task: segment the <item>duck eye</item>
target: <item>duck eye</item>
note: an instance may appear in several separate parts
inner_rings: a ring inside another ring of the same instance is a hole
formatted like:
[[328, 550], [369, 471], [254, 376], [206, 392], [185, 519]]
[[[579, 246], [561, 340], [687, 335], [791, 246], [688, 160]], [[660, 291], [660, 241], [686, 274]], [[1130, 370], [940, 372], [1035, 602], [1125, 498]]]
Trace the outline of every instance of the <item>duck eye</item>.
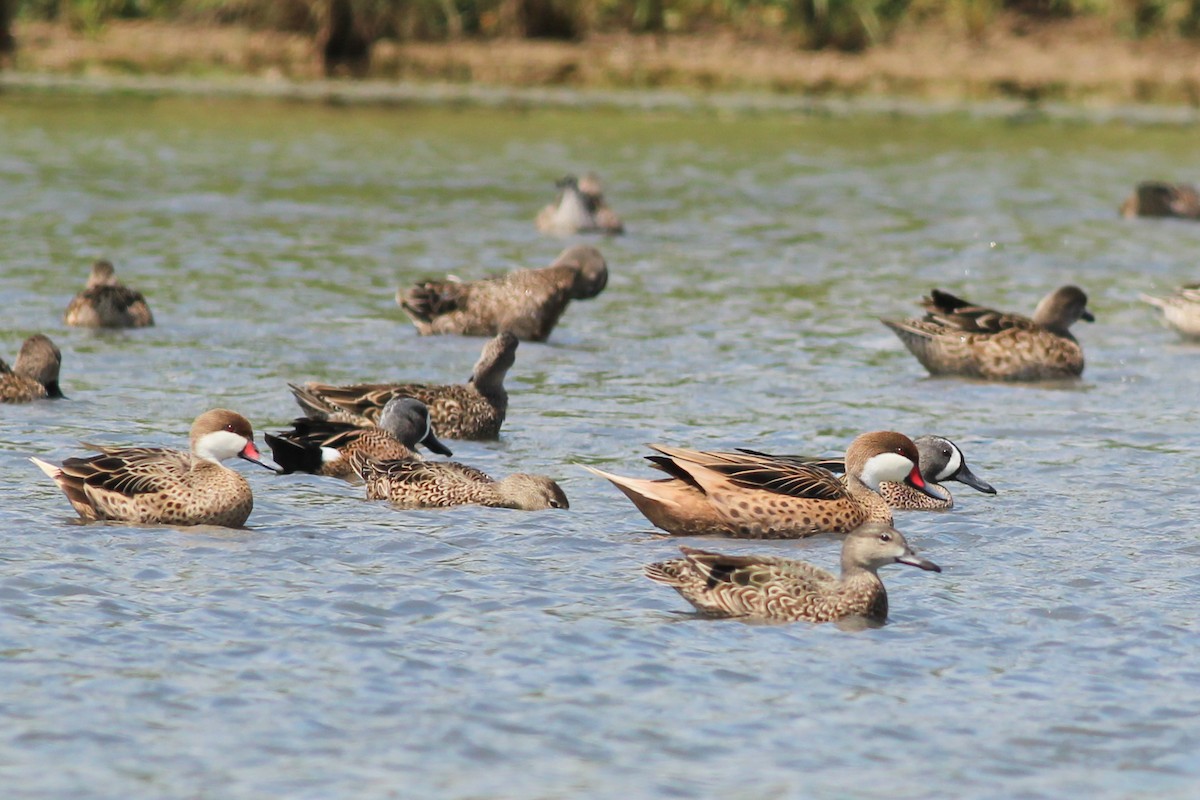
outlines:
[[888, 533], [884, 533], [879, 535], [879, 540], [883, 542], [890, 542], [892, 537]]
[[234, 427], [232, 423], [231, 423], [224, 426], [224, 430], [230, 432], [234, 432]]
[[561, 508], [561, 504], [556, 500], [551, 500], [549, 504], [550, 504], [550, 507], [556, 509]]

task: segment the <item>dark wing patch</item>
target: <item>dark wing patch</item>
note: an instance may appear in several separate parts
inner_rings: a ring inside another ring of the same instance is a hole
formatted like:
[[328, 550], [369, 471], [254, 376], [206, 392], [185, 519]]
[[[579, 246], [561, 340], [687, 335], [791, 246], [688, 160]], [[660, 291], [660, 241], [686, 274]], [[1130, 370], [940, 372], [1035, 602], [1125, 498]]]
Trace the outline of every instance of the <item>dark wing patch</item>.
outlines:
[[428, 280], [408, 289], [402, 296], [400, 303], [403, 309], [417, 319], [428, 322], [436, 317], [467, 308], [469, 296], [469, 284], [456, 282]]
[[846, 498], [846, 488], [837, 477], [827, 470], [810, 464], [779, 461], [775, 462], [752, 464], [723, 464], [707, 465], [712, 469], [726, 475], [732, 482], [747, 488], [762, 489], [798, 498], [829, 500], [837, 500]]
[[1032, 320], [1016, 314], [1006, 313], [989, 308], [972, 304], [947, 292], [933, 288], [929, 297], [923, 299], [922, 304], [926, 311], [924, 321], [933, 323], [965, 333], [979, 333], [992, 334], [1011, 329], [1031, 329], [1036, 328]]
[[190, 456], [174, 450], [159, 448], [103, 448], [100, 455], [83, 458], [69, 458], [64, 461], [61, 468], [65, 474], [80, 480], [87, 485], [132, 497], [141, 494], [152, 494], [162, 491], [175, 483], [179, 477], [186, 473], [190, 464]]

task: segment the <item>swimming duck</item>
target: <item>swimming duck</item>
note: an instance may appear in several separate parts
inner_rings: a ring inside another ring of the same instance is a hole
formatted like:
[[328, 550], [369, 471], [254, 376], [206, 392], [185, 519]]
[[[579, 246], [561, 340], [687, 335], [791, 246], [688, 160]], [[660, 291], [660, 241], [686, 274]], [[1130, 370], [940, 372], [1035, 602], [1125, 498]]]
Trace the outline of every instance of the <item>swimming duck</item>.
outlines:
[[900, 532], [881, 523], [867, 523], [854, 530], [843, 540], [840, 577], [806, 562], [771, 556], [732, 556], [682, 546], [683, 558], [648, 565], [643, 569], [649, 579], [670, 586], [705, 615], [751, 620], [789, 622], [795, 621], [832, 622], [856, 615], [881, 624], [888, 616], [888, 594], [876, 571], [891, 563], [908, 564], [927, 571], [942, 572], [938, 565], [916, 555]]
[[451, 456], [452, 452], [437, 439], [425, 404], [412, 397], [394, 397], [387, 402], [379, 416], [376, 427], [363, 427], [350, 423], [303, 417], [293, 420], [293, 430], [276, 435], [265, 434], [265, 440], [271, 448], [274, 461], [280, 465], [282, 475], [300, 471], [320, 475], [348, 479], [358, 476], [350, 465], [349, 456], [358, 451], [378, 460], [420, 459], [414, 448], [419, 444], [438, 454]]
[[310, 383], [300, 386], [289, 384], [297, 402], [307, 416], [366, 427], [375, 426], [383, 407], [395, 397], [414, 397], [426, 405], [435, 430], [444, 438], [472, 440], [497, 439], [506, 414], [508, 395], [503, 383], [505, 376], [514, 363], [518, 340], [512, 334], [502, 333], [486, 344], [467, 384], [440, 385], [416, 383], [361, 384], [344, 386]]
[[59, 385], [61, 353], [49, 338], [40, 333], [25, 339], [13, 368], [0, 358], [0, 403], [22, 403], [42, 399], [60, 399], [64, 397]]
[[595, 174], [589, 173], [582, 178], [569, 175], [557, 181], [558, 194], [555, 201], [542, 209], [536, 217], [536, 228], [543, 233], [561, 236], [567, 236], [579, 233], [590, 233], [619, 234], [624, 232], [623, 220], [605, 203], [602, 184]]
[[975, 305], [936, 288], [921, 302], [927, 313], [921, 318], [898, 321], [881, 319], [932, 375], [956, 375], [1003, 381], [1033, 381], [1080, 376], [1084, 367], [1083, 350], [1068, 329], [1076, 320], [1095, 321], [1087, 306], [1087, 295], [1076, 286], [1063, 286], [1044, 297], [1038, 305], [1032, 319]]
[[[930, 490], [944, 496], [940, 499], [925, 492], [916, 491], [904, 483], [888, 481], [881, 482], [878, 493], [891, 508], [899, 510], [947, 510], [953, 507], [954, 502], [949, 490], [941, 484], [947, 481], [958, 481], [983, 493], [996, 494], [995, 488], [975, 475], [968, 467], [961, 450], [955, 443], [941, 436], [923, 435], [912, 439], [920, 454], [921, 474]], [[813, 462], [834, 472], [845, 472], [844, 459], [820, 459]]]
[[436, 508], [471, 505], [527, 510], [568, 509], [569, 504], [565, 494], [555, 481], [545, 476], [516, 473], [498, 481], [479, 470], [460, 463], [405, 460], [377, 461], [358, 452], [350, 456], [350, 463], [366, 483], [367, 499], [386, 500], [401, 508]]
[[1143, 294], [1139, 296], [1141, 300], [1161, 310], [1166, 323], [1187, 338], [1200, 339], [1200, 284], [1190, 284], [1181, 287], [1168, 297], [1156, 297]]
[[753, 452], [705, 452], [655, 445], [649, 446], [663, 455], [646, 458], [671, 477], [655, 480], [623, 477], [589, 467], [584, 468], [615, 484], [654, 525], [674, 535], [717, 534], [740, 538], [800, 538], [823, 532], [845, 533], [870, 520], [891, 524], [892, 511], [877, 492], [883, 481], [902, 482], [934, 496], [919, 472], [919, 451], [909, 438], [892, 430], [860, 434], [846, 451], [845, 463], [847, 470], [845, 483], [828, 470], [804, 459]]
[[190, 432], [190, 452], [154, 447], [113, 447], [88, 445], [100, 455], [66, 459], [60, 467], [34, 457], [30, 460], [57, 483], [81, 518], [88, 520], [115, 520], [147, 524], [243, 526], [253, 507], [251, 487], [242, 475], [220, 463], [235, 456], [271, 469], [260, 460], [250, 423], [241, 415], [226, 409], [213, 409], [196, 418]]
[[116, 278], [113, 265], [107, 260], [99, 260], [93, 263], [86, 288], [71, 300], [65, 314], [65, 323], [71, 326], [117, 328], [131, 328], [152, 326], [155, 322], [143, 295], [127, 287]]
[[546, 340], [571, 301], [589, 299], [598, 295], [606, 286], [608, 274], [606, 261], [595, 247], [577, 245], [564, 250], [551, 265], [545, 268], [517, 270], [503, 276], [474, 281], [426, 281], [397, 293], [397, 302], [406, 312], [421, 335], [454, 334], [481, 336], [493, 336], [501, 332], [510, 332], [521, 340], [538, 341]]
[[1129, 218], [1141, 216], [1146, 217], [1174, 217], [1192, 219], [1200, 219], [1200, 194], [1193, 186], [1157, 181], [1145, 181], [1138, 184], [1135, 190], [1123, 203], [1120, 210], [1123, 217]]

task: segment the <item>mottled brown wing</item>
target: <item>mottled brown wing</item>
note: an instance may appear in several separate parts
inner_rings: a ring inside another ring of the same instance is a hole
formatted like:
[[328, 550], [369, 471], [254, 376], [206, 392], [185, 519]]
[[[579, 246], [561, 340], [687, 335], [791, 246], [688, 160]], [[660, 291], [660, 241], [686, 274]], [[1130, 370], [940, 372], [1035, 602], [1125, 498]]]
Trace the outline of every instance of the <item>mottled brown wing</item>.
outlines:
[[736, 448], [737, 451], [749, 455], [798, 464], [819, 467], [838, 474], [845, 472], [845, 463], [843, 458], [822, 458], [791, 454], [770, 454], [747, 448]]
[[384, 475], [389, 483], [415, 486], [435, 482], [440, 485], [448, 481], [458, 480], [471, 483], [490, 482], [491, 478], [477, 469], [453, 462], [428, 462], [416, 460], [402, 460], [380, 461], [371, 460], [368, 467], [377, 474]]
[[90, 448], [99, 450], [101, 455], [66, 459], [61, 467], [64, 474], [76, 478], [93, 487], [129, 496], [156, 493], [172, 487], [191, 470], [192, 458], [189, 454], [167, 448], [113, 448], [84, 444]]
[[130, 313], [131, 308], [138, 304], [145, 304], [144, 296], [139, 292], [122, 285], [103, 285], [84, 291], [84, 296], [90, 298], [100, 318], [104, 319], [115, 316], [122, 316]]
[[944, 291], [933, 289], [929, 297], [923, 298], [922, 306], [927, 313], [923, 320], [965, 333], [997, 333], [1001, 331], [1013, 329], [1035, 329], [1036, 326], [1031, 319], [1019, 315], [1000, 312], [986, 307], [975, 305]]
[[427, 322], [439, 316], [468, 308], [472, 284], [463, 282], [428, 280], [409, 288], [400, 299], [400, 306], [414, 318]]
[[733, 556], [683, 547], [684, 556], [705, 576], [710, 587], [723, 582], [743, 586], [763, 587], [769, 584], [782, 584], [793, 590], [817, 589], [820, 585], [838, 580], [835, 575], [808, 563], [785, 558], [764, 556]]
[[[372, 424], [377, 423], [383, 407], [394, 397], [419, 396], [426, 387], [422, 384], [361, 384], [344, 386], [310, 383], [301, 389], [305, 394], [318, 397], [323, 408], [319, 416], [327, 416], [338, 421], [353, 422], [353, 419], [343, 419], [338, 416], [339, 411], [345, 412], [352, 417], [360, 417]], [[297, 399], [307, 412], [314, 404], [306, 404], [297, 393]]]
[[747, 488], [764, 490], [799, 498], [830, 500], [844, 499], [847, 495], [846, 487], [837, 477], [827, 470], [809, 463], [788, 458], [779, 458], [766, 454], [750, 454], [735, 452], [704, 452], [650, 445], [654, 449], [674, 459], [692, 462], [725, 476], [733, 483]]
[[280, 434], [280, 438], [288, 439], [295, 442], [338, 449], [360, 438], [368, 429], [349, 423], [309, 417], [300, 417], [292, 421], [293, 430]]

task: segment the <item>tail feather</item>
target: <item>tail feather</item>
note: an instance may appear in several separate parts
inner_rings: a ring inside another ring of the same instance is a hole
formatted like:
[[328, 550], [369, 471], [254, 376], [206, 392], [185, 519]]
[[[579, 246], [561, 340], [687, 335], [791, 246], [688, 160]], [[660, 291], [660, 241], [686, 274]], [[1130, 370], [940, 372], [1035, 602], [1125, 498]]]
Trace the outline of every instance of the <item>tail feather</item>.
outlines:
[[588, 471], [611, 482], [624, 493], [640, 508], [645, 501], [674, 506], [679, 504], [667, 493], [659, 490], [670, 481], [632, 478], [617, 475], [585, 465], [580, 465]]
[[37, 466], [48, 476], [57, 482], [62, 474], [62, 468], [32, 456], [29, 460]]
[[1139, 299], [1144, 302], [1159, 308], [1164, 308], [1167, 306], [1167, 302], [1162, 298], [1152, 296], [1144, 294], [1139, 294]]
[[451, 282], [433, 281], [426, 281], [398, 293], [397, 302], [408, 314], [416, 319], [427, 322], [431, 321], [436, 317], [458, 310], [460, 306], [460, 300], [463, 295], [463, 284]]
[[644, 575], [650, 580], [670, 586], [679, 586], [683, 580], [683, 571], [686, 567], [686, 561], [682, 559], [674, 559], [666, 561], [649, 564], [643, 567]]
[[35, 457], [30, 457], [31, 461], [48, 476], [54, 480], [78, 514], [85, 520], [96, 520], [101, 517], [87, 492], [86, 484], [82, 478], [73, 474], [68, 474], [60, 467], [49, 463]]
[[267, 444], [271, 448], [273, 460], [281, 467], [281, 474], [291, 474], [296, 472], [317, 473], [323, 465], [323, 455], [320, 445], [307, 445], [264, 432], [264, 438]]
[[288, 385], [292, 392], [296, 401], [307, 417], [324, 418], [331, 413], [340, 410], [326, 400], [305, 387], [289, 383]]

